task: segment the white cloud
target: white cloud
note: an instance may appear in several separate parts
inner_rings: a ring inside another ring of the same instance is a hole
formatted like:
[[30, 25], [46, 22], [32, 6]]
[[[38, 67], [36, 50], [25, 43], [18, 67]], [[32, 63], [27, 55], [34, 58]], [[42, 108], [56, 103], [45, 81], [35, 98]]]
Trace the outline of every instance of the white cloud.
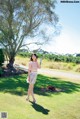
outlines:
[[73, 54], [76, 53], [80, 53], [80, 42], [79, 38], [80, 38], [79, 34], [75, 33], [75, 31], [72, 31], [74, 30], [68, 28], [68, 29], [61, 31], [63, 32], [59, 35], [61, 36], [56, 37], [55, 43], [55, 45], [53, 40], [53, 43], [49, 44], [49, 47], [48, 45], [43, 48], [43, 49], [48, 51], [60, 53], [65, 53], [63, 54], [69, 53]]

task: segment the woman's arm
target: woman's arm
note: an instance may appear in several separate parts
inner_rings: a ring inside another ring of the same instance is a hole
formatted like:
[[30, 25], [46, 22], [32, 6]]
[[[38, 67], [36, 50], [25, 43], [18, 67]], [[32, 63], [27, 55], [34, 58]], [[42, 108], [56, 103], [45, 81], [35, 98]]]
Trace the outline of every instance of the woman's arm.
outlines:
[[41, 68], [41, 66], [37, 61], [37, 67], [40, 68]]

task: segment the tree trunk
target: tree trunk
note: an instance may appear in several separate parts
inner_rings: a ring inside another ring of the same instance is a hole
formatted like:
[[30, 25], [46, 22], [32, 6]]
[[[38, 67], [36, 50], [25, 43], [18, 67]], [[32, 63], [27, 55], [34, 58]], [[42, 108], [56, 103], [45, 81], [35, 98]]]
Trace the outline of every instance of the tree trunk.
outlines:
[[8, 69], [13, 70], [14, 70], [13, 63], [14, 65], [15, 57], [12, 56], [9, 60], [9, 63], [7, 65]]

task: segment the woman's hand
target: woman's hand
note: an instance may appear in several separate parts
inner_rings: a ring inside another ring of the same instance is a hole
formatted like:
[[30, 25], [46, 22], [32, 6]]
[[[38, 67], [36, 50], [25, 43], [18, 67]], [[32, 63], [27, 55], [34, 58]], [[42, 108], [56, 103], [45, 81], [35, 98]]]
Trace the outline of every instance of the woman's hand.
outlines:
[[37, 61], [37, 67], [40, 68], [42, 67], [40, 65]]

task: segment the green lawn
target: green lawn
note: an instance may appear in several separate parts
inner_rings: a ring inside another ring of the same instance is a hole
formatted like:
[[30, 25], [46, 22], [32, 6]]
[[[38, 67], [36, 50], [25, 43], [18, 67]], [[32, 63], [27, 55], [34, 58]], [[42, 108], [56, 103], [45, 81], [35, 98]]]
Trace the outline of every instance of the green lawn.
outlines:
[[[41, 75], [38, 75], [37, 81], [35, 85], [35, 95], [37, 102], [36, 104], [31, 103], [33, 102], [28, 102], [25, 100], [26, 98], [27, 91], [28, 85], [26, 82], [26, 75], [21, 75], [12, 77], [4, 78], [0, 78], [0, 112], [8, 111], [8, 119], [80, 119], [80, 83], [75, 83], [75, 81], [71, 82], [72, 81], [65, 81], [65, 80], [53, 77], [49, 77]], [[62, 90], [61, 92], [57, 92], [51, 93], [53, 92], [47, 92], [45, 93], [41, 92], [41, 87], [45, 87], [49, 85], [52, 85]]]

